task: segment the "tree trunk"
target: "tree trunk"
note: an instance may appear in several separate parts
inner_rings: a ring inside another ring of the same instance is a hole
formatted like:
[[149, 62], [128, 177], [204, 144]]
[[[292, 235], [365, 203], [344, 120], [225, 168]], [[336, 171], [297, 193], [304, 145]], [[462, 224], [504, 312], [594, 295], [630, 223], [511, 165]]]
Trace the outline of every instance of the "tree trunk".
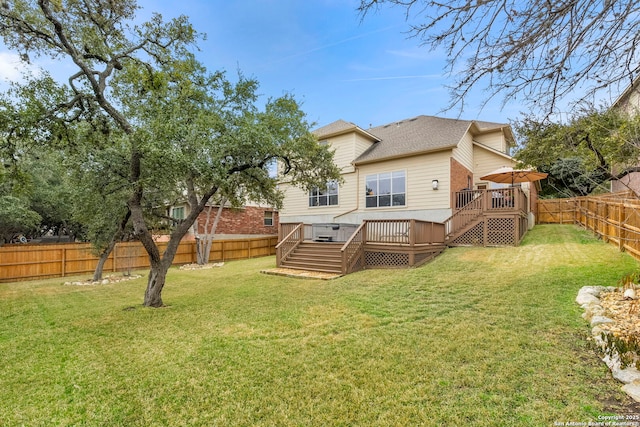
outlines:
[[147, 288], [146, 288], [143, 305], [147, 307], [152, 307], [156, 308], [164, 306], [161, 295], [162, 291], [165, 284], [168, 267], [162, 262], [158, 263], [153, 263], [150, 269]]
[[[98, 281], [102, 279], [104, 265], [114, 248], [116, 243], [114, 238], [109, 244], [107, 248], [101, 254], [95, 270], [93, 276], [93, 281]], [[115, 264], [115, 259], [114, 262]]]
[[211, 210], [211, 206], [208, 207], [207, 216], [204, 226], [204, 233], [201, 235], [196, 234], [197, 246], [197, 258], [199, 266], [209, 263], [210, 252], [214, 236], [223, 211], [224, 206], [227, 202], [227, 198], [222, 198], [213, 223], [209, 228]]
[[[121, 240], [124, 234], [126, 227], [131, 215], [131, 211], [128, 209], [125, 215], [120, 223], [109, 244], [103, 252], [100, 257], [93, 276], [93, 281], [97, 281], [102, 279], [103, 269], [105, 263], [109, 256], [113, 250], [117, 242]], [[116, 261], [114, 258], [114, 268]]]

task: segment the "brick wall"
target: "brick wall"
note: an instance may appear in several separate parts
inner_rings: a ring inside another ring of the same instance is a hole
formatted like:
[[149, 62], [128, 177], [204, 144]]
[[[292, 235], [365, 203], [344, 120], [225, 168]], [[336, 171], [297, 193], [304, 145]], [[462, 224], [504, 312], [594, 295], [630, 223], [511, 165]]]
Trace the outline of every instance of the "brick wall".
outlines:
[[[223, 212], [215, 232], [217, 234], [277, 234], [278, 226], [278, 212], [271, 208], [267, 208], [249, 206], [238, 209], [224, 208]], [[198, 228], [200, 233], [204, 232], [204, 227], [206, 219], [208, 208], [205, 209], [198, 218]], [[273, 226], [267, 226], [264, 225], [265, 212], [272, 212]], [[211, 220], [210, 224], [212, 224], [217, 213], [218, 207], [211, 208]]]
[[[472, 188], [473, 184], [473, 173], [452, 157], [450, 160], [450, 168], [451, 190], [452, 194], [467, 188]], [[453, 204], [455, 198], [451, 198]]]

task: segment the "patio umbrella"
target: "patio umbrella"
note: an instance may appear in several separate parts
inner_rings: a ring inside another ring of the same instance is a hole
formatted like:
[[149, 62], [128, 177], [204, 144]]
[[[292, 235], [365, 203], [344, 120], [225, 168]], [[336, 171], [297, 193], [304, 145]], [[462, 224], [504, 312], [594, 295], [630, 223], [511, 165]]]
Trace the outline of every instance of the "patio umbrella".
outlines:
[[504, 183], [513, 185], [514, 183], [531, 182], [541, 180], [547, 177], [548, 174], [531, 170], [523, 170], [513, 169], [512, 167], [504, 166], [484, 176], [479, 179], [491, 181], [497, 183]]

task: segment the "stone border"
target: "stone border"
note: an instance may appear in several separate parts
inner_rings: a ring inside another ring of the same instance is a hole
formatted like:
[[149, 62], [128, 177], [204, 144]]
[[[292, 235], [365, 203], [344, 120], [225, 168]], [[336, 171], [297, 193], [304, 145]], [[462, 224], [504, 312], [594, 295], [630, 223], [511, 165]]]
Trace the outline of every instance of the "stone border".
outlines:
[[[610, 332], [602, 328], [601, 325], [615, 322], [614, 320], [605, 316], [606, 310], [601, 306], [599, 296], [604, 292], [612, 292], [618, 289], [615, 287], [591, 286], [585, 286], [580, 289], [576, 298], [576, 303], [580, 305], [585, 311], [582, 317], [589, 322], [592, 329], [592, 338], [605, 355], [602, 359], [611, 371], [614, 378], [625, 384], [622, 388], [624, 392], [636, 401], [640, 403], [640, 372], [634, 367], [627, 367], [621, 370], [621, 363], [619, 355], [614, 349], [613, 353], [606, 348], [606, 343], [601, 336], [603, 332], [609, 334]], [[610, 357], [608, 353], [613, 354]]]

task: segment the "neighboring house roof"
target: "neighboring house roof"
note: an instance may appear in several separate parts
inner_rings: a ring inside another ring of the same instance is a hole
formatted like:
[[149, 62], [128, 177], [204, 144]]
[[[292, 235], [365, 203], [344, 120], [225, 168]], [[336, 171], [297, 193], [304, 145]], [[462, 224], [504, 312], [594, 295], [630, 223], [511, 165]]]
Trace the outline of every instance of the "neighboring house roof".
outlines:
[[379, 142], [374, 144], [362, 154], [354, 160], [354, 164], [368, 163], [385, 159], [403, 157], [433, 151], [455, 148], [470, 128], [474, 128], [474, 133], [483, 133], [484, 131], [505, 128], [505, 124], [452, 119], [421, 115], [413, 118], [369, 129], [369, 133], [379, 138]]

